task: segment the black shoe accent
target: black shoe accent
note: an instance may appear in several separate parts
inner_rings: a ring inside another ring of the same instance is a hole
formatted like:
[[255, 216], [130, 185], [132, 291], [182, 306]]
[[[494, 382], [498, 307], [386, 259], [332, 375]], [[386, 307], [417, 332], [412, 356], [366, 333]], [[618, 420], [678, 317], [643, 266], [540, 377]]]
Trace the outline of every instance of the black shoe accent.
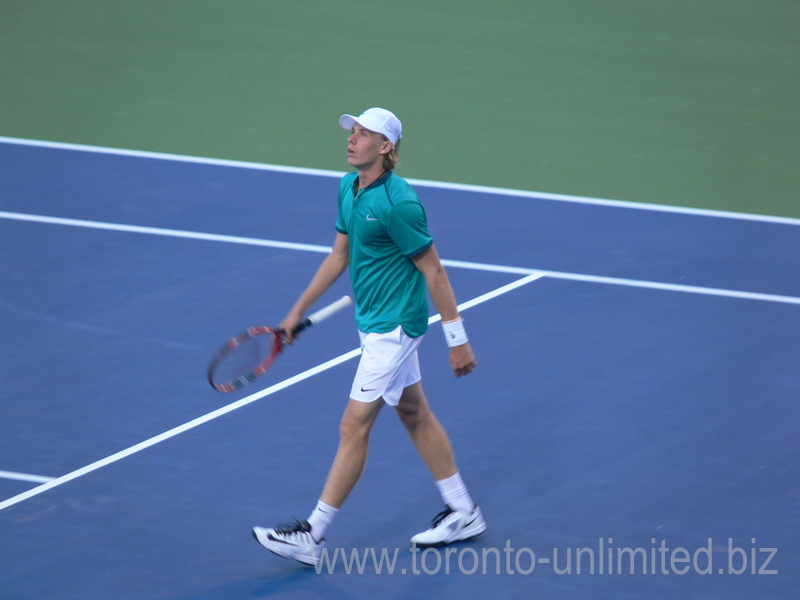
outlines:
[[445, 508], [434, 517], [431, 522], [431, 528], [435, 528], [451, 514], [455, 512], [449, 505], [445, 505]]
[[291, 524], [285, 524], [275, 528], [276, 533], [284, 534], [301, 533], [310, 533], [311, 529], [310, 524], [306, 521], [302, 521], [295, 520], [295, 522]]

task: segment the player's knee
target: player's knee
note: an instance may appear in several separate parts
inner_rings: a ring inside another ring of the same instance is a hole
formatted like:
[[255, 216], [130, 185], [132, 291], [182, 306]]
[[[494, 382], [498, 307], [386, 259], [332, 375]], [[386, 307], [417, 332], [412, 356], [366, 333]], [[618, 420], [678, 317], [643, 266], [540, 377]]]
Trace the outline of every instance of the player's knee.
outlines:
[[343, 442], [359, 442], [368, 439], [371, 427], [371, 422], [366, 422], [345, 411], [340, 424], [339, 432], [340, 438]]
[[396, 408], [397, 415], [404, 426], [408, 429], [414, 429], [427, 418], [430, 412], [425, 404], [408, 404], [400, 403]]

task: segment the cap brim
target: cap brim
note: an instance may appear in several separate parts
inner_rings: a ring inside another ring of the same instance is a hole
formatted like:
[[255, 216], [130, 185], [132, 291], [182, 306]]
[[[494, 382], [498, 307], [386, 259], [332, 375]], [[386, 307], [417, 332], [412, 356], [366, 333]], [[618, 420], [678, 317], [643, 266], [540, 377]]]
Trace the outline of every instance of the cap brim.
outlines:
[[353, 115], [345, 114], [340, 117], [339, 122], [340, 126], [345, 129], [349, 130], [353, 128], [356, 123], [357, 125], [357, 119]]

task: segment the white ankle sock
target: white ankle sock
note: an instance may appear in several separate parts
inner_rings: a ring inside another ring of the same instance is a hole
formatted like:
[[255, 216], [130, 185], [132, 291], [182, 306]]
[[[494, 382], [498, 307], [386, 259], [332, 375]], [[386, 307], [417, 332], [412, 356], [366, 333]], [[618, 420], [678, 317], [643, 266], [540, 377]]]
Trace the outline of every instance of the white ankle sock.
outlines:
[[326, 529], [333, 521], [339, 510], [319, 500], [314, 510], [308, 518], [308, 522], [311, 527], [311, 533], [315, 540], [319, 542], [323, 539]]
[[445, 503], [454, 510], [469, 514], [474, 510], [475, 505], [461, 477], [459, 471], [451, 477], [435, 482]]

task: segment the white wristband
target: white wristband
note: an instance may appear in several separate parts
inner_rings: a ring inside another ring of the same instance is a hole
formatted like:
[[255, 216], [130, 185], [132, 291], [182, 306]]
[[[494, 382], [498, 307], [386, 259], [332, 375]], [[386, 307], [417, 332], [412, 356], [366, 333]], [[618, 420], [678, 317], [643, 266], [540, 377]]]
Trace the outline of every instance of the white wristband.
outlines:
[[463, 320], [460, 316], [452, 321], [443, 321], [442, 325], [446, 341], [449, 347], [460, 346], [468, 342], [468, 338], [465, 329]]

